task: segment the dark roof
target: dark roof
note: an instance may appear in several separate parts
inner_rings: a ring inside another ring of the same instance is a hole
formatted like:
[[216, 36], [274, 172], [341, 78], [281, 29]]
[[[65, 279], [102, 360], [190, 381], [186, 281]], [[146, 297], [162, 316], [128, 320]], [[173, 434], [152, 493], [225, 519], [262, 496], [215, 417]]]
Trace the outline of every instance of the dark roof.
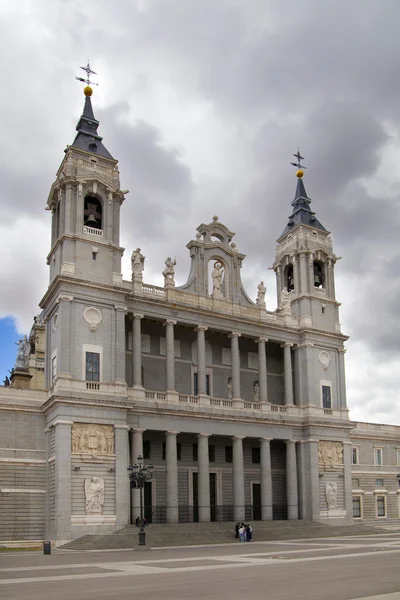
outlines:
[[299, 178], [297, 182], [296, 194], [294, 200], [292, 201], [293, 211], [289, 218], [288, 224], [286, 226], [280, 237], [291, 231], [295, 227], [300, 224], [303, 224], [323, 231], [327, 231], [315, 216], [315, 213], [310, 209], [311, 200], [307, 195], [304, 184], [303, 179]]
[[72, 145], [72, 146], [80, 149], [109, 159], [113, 159], [112, 155], [111, 155], [102, 143], [103, 138], [98, 135], [97, 130], [99, 123], [94, 116], [90, 96], [86, 96], [83, 113], [76, 127], [77, 132], [78, 132]]

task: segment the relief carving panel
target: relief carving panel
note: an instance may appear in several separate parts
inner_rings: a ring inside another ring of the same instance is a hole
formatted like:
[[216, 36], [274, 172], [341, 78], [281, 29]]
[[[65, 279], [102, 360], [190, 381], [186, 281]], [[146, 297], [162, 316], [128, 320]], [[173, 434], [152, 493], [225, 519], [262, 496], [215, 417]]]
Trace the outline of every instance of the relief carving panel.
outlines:
[[89, 454], [94, 458], [100, 455], [110, 455], [114, 454], [114, 429], [112, 425], [106, 425], [79, 423], [73, 423], [72, 432], [71, 449], [72, 453]]
[[341, 442], [325, 441], [319, 441], [318, 445], [318, 449], [319, 465], [324, 467], [328, 467], [343, 466], [343, 445]]

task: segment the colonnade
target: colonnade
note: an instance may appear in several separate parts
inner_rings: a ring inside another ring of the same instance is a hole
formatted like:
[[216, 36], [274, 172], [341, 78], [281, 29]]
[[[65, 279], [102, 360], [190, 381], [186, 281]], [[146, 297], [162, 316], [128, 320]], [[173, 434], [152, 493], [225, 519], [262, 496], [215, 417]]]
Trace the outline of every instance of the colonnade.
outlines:
[[[166, 508], [166, 516], [167, 522], [178, 522], [179, 518], [177, 441], [178, 431], [165, 431]], [[199, 522], [210, 522], [209, 444], [208, 440], [211, 434], [201, 433], [197, 435], [198, 441], [198, 492]], [[245, 496], [243, 442], [244, 436], [232, 436], [232, 471], [233, 505], [234, 521], [241, 521], [245, 520]], [[273, 520], [271, 455], [270, 448], [271, 438], [260, 438], [260, 472], [261, 520]], [[292, 440], [285, 440], [286, 446], [286, 477], [287, 499], [287, 518], [293, 520], [298, 519], [298, 482], [297, 473], [296, 442]], [[131, 459], [131, 464], [135, 464], [139, 455], [143, 456], [143, 437], [144, 429], [132, 428]], [[140, 504], [139, 491], [134, 489], [132, 501], [133, 514], [139, 514], [139, 508]]]
[[[142, 388], [142, 381], [141, 358], [142, 354], [141, 343], [141, 321], [144, 315], [139, 313], [133, 313], [133, 343], [132, 348], [133, 388]], [[197, 383], [199, 396], [205, 396], [207, 391], [206, 382], [206, 336], [207, 326], [201, 325], [195, 328], [197, 335]], [[177, 321], [171, 320], [165, 320], [166, 332], [166, 391], [175, 391], [175, 358], [174, 329]], [[240, 361], [239, 340], [241, 333], [233, 330], [229, 335], [231, 343], [232, 395], [233, 401], [241, 399], [240, 384]], [[258, 361], [259, 397], [261, 403], [268, 403], [267, 364], [266, 337], [259, 337], [255, 339], [258, 347]], [[294, 405], [293, 393], [292, 356], [291, 349], [294, 343], [286, 342], [282, 344], [284, 352], [284, 399], [286, 405]]]

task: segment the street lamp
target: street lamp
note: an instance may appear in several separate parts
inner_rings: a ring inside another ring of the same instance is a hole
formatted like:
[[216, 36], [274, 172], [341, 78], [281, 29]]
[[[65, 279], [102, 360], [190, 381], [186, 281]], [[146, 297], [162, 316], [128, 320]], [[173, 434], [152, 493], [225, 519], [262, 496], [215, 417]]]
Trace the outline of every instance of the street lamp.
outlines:
[[153, 474], [152, 470], [154, 466], [145, 466], [143, 463], [143, 457], [139, 455], [137, 458], [137, 464], [128, 467], [129, 477], [131, 484], [131, 488], [135, 489], [139, 489], [140, 501], [140, 528], [138, 536], [139, 542], [139, 546], [146, 546], [146, 536], [144, 528], [143, 501], [143, 492], [144, 484], [152, 478]]

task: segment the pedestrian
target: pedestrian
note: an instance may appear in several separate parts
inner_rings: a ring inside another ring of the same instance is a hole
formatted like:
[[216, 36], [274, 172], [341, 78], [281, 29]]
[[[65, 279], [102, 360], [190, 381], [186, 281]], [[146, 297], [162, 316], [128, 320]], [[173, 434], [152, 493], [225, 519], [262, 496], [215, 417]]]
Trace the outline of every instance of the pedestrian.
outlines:
[[135, 523], [136, 527], [139, 527], [140, 525], [140, 518], [138, 517], [136, 517]]
[[252, 528], [249, 523], [246, 527], [246, 540], [247, 542], [251, 542], [252, 540], [252, 532], [253, 532]]
[[242, 523], [239, 529], [240, 544], [245, 542], [245, 527], [243, 523]]
[[240, 524], [238, 521], [237, 524], [235, 526], [235, 538], [238, 539], [239, 537], [239, 532]]

